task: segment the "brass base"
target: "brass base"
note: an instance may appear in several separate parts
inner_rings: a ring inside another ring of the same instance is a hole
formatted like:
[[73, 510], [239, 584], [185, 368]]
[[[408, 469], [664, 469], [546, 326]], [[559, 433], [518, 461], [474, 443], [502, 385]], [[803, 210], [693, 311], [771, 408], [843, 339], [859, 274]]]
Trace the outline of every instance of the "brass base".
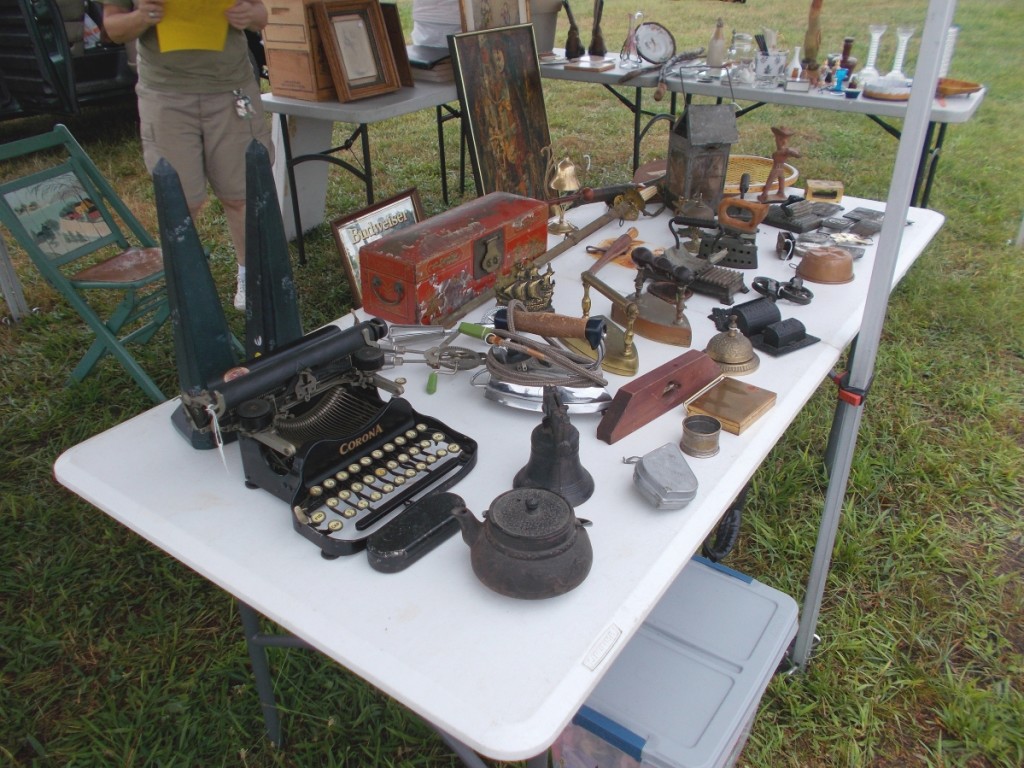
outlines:
[[550, 234], [561, 235], [565, 235], [575, 231], [577, 227], [561, 218], [557, 220], [550, 222], [548, 226], [548, 230]]
[[[692, 339], [692, 332], [687, 318], [672, 304], [645, 292], [640, 297], [632, 296], [628, 300], [635, 302], [639, 311], [633, 326], [634, 332], [644, 337], [660, 342], [680, 346], [690, 346]], [[613, 304], [612, 319], [623, 324], [626, 320], [624, 311], [617, 304]]]
[[[625, 333], [617, 324], [606, 321], [605, 351], [601, 366], [603, 370], [616, 375], [631, 377], [637, 374], [639, 369], [639, 357], [635, 346], [631, 341], [627, 347], [625, 340]], [[598, 359], [596, 352], [585, 339], [564, 338], [560, 340], [575, 351], [594, 360]]]

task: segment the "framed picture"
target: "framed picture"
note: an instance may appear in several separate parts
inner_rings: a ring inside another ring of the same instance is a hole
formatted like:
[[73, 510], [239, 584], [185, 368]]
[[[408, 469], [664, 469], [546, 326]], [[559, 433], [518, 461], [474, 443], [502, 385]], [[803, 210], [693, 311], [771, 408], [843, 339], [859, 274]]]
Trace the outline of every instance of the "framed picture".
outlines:
[[529, 7], [529, 0], [460, 0], [460, 9], [463, 31], [470, 32], [529, 23], [531, 21]]
[[456, 82], [463, 113], [477, 188], [481, 195], [496, 191], [508, 192], [546, 200], [544, 150], [550, 142], [538, 57], [532, 23], [456, 35], [449, 37]]
[[350, 287], [354, 309], [362, 306], [361, 293], [359, 251], [361, 247], [395, 231], [411, 226], [425, 218], [418, 192], [414, 187], [393, 197], [352, 214], [337, 218], [330, 223]]
[[394, 91], [401, 87], [399, 76], [379, 0], [326, 0], [313, 5], [319, 31], [326, 54], [339, 101], [346, 102]]

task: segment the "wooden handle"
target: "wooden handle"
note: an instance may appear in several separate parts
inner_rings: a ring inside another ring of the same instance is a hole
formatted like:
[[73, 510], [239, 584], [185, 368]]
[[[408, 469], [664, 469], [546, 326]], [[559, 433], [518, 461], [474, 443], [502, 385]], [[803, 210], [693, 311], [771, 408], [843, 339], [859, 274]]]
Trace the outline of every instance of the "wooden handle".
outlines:
[[591, 274], [595, 274], [602, 268], [617, 257], [627, 252], [629, 248], [638, 235], [638, 231], [635, 227], [631, 227], [622, 235], [617, 238], [594, 263], [587, 271]]
[[605, 322], [603, 318], [578, 318], [546, 312], [530, 312], [511, 310], [511, 324], [509, 320], [510, 308], [504, 307], [498, 309], [495, 315], [495, 327], [504, 330], [509, 330], [509, 325], [514, 325], [516, 331], [557, 338], [574, 338], [587, 340], [595, 350], [605, 335]]

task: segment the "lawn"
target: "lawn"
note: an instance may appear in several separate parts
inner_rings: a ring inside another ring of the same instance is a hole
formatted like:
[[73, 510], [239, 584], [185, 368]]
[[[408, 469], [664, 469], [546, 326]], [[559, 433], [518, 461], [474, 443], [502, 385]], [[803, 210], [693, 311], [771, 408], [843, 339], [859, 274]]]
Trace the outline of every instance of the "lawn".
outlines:
[[[1024, 250], [1014, 245], [1024, 212], [1023, 103], [1017, 90], [1024, 5], [1017, 0], [960, 0], [955, 21], [961, 27], [950, 75], [987, 85], [985, 102], [972, 122], [950, 128], [930, 205], [947, 216], [946, 225], [893, 295], [861, 431], [818, 629], [821, 640], [806, 672], [772, 679], [739, 766], [949, 766], [1013, 768], [1024, 763]], [[417, 718], [348, 673], [305, 651], [273, 651], [272, 662], [287, 737], [282, 749], [266, 741], [236, 607], [229, 596], [56, 484], [51, 465], [62, 451], [152, 405], [111, 360], [80, 385], [68, 386], [66, 375], [91, 339], [75, 314], [11, 245], [15, 267], [33, 312], [21, 322], [0, 324], [0, 418], [4, 424], [0, 484], [0, 764], [16, 766], [450, 766], [458, 763], [438, 737]], [[834, 386], [826, 382], [756, 474], [739, 543], [725, 563], [797, 597], [803, 595], [826, 485], [821, 458], [834, 404]], [[885, 200], [897, 143], [868, 120], [838, 114], [767, 106], [741, 119], [737, 153], [770, 155], [772, 124], [792, 127], [801, 178], [841, 179], [854, 196]], [[601, 89], [547, 80], [544, 89], [552, 141], [561, 153], [591, 165], [583, 181], [596, 187], [629, 178], [631, 115]], [[639, 10], [672, 30], [679, 49], [706, 45], [719, 15], [728, 31], [778, 30], [788, 45], [802, 44], [808, 0], [652, 0]], [[157, 231], [152, 185], [143, 167], [132, 105], [88, 112], [66, 123], [152, 233]], [[416, 186], [429, 214], [442, 210], [432, 110], [371, 127], [378, 198]], [[824, 50], [838, 50], [848, 34], [863, 59], [870, 23], [888, 23], [878, 60], [882, 71], [893, 61], [896, 23], [923, 24], [925, 0], [828, 2], [823, 9]], [[348, 310], [350, 300], [332, 234], [323, 226], [306, 235], [307, 265], [296, 270], [304, 327], [311, 328]], [[222, 212], [211, 204], [198, 225], [226, 306], [234, 290], [233, 261]], [[138, 357], [167, 393], [177, 390], [170, 333], [164, 330]], [[331, 171], [329, 214], [340, 215], [363, 207], [362, 189], [350, 177]], [[609, 48], [617, 51], [636, 6], [607, 4], [603, 30]], [[51, 118], [0, 123], [0, 142], [49, 129]], [[644, 160], [665, 155], [665, 134], [652, 133], [643, 143]], [[585, 43], [590, 39], [590, 10], [579, 0], [573, 5]], [[457, 130], [447, 135], [448, 158], [458, 158]], [[0, 168], [2, 180], [27, 171], [13, 164]], [[913, 72], [918, 39], [911, 39], [906, 68]], [[565, 42], [567, 25], [561, 14], [557, 42]], [[458, 187], [458, 172], [449, 161], [449, 184]], [[400, 0], [408, 32], [410, 0]], [[239, 332], [241, 316], [227, 310]]]

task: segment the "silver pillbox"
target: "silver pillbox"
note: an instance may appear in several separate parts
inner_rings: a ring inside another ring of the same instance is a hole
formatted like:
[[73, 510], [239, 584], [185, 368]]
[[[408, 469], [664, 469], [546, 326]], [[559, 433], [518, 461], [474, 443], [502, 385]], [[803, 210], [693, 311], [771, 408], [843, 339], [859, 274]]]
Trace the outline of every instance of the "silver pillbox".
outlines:
[[690, 502], [696, 494], [698, 485], [697, 479], [687, 462], [683, 453], [676, 443], [667, 443], [636, 460], [633, 478], [634, 484], [647, 501], [660, 510], [680, 509]]

